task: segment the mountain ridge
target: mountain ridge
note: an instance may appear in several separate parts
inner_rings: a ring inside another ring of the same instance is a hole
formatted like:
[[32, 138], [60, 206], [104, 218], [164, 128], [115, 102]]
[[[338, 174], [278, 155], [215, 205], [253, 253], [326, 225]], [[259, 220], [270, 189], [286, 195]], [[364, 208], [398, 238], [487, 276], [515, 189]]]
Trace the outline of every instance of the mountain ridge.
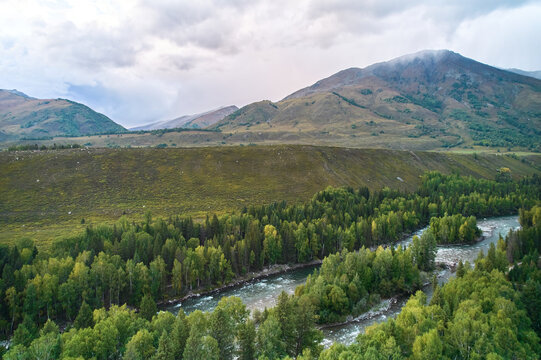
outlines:
[[39, 99], [31, 97], [17, 90], [0, 90], [0, 141], [34, 138], [38, 139], [56, 136], [78, 136], [96, 134], [117, 133], [124, 132], [127, 130], [106, 116], [93, 110], [88, 106], [66, 99]]
[[184, 115], [171, 120], [160, 121], [134, 127], [130, 128], [131, 131], [144, 130], [171, 129], [172, 128], [191, 128], [195, 129], [209, 127], [240, 108], [234, 105], [230, 105], [221, 107], [201, 113], [189, 115]]
[[448, 50], [429, 50], [403, 56], [363, 68], [351, 68], [340, 71], [309, 86], [294, 92], [278, 102], [263, 101], [247, 105], [211, 127], [226, 132], [277, 132], [303, 134], [309, 138], [335, 139], [338, 144], [345, 141], [349, 144], [356, 142], [351, 137], [357, 138], [360, 143], [369, 136], [380, 136], [388, 138], [388, 142], [401, 141], [406, 148], [410, 143], [436, 140], [444, 147], [467, 145], [537, 147], [541, 134], [541, 80], [492, 67]]
[[516, 73], [522, 75], [535, 78], [541, 80], [541, 70], [535, 71], [527, 71], [515, 68], [510, 68], [505, 70]]
[[342, 70], [307, 87], [299, 90], [285, 97], [283, 100], [306, 96], [306, 90], [310, 89], [316, 92], [315, 90], [324, 91], [333, 88], [327, 84], [336, 78], [343, 79], [341, 86], [346, 86], [354, 84], [354, 82], [370, 76], [380, 76], [386, 72], [392, 72], [394, 67], [408, 65], [417, 61], [425, 62], [429, 61], [433, 63], [438, 61], [441, 62], [454, 63], [466, 60], [471, 65], [477, 67], [481, 65], [485, 67], [489, 67], [494, 71], [502, 71], [528, 77], [533, 77], [525, 74], [530, 73], [517, 69], [508, 70], [502, 69], [481, 63], [463, 56], [450, 50], [425, 50], [414, 53], [403, 55], [388, 61], [380, 62], [370, 65], [364, 68], [353, 67]]

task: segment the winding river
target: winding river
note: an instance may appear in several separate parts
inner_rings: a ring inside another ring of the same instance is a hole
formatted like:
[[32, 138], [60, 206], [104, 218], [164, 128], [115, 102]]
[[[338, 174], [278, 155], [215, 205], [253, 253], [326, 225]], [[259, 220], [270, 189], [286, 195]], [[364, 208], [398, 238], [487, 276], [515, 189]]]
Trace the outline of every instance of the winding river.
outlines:
[[[239, 296], [250, 310], [262, 310], [274, 306], [279, 293], [285, 291], [292, 294], [297, 286], [303, 284], [308, 275], [312, 272], [314, 268], [305, 268], [266, 278], [215, 294], [189, 299], [178, 305], [171, 306], [166, 309], [176, 314], [181, 306], [187, 314], [195, 310], [210, 311], [214, 309], [221, 297], [226, 296]], [[491, 243], [497, 243], [500, 233], [503, 237], [512, 229], [519, 229], [519, 224], [517, 215], [485, 219], [478, 219], [478, 226], [483, 232], [484, 240], [473, 245], [449, 246], [439, 246], [435, 262], [456, 263], [460, 260], [473, 263], [481, 249], [486, 253]], [[346, 344], [352, 343], [360, 332], [364, 331], [367, 326], [384, 321], [390, 317], [395, 317], [407, 301], [407, 297], [403, 297], [394, 302], [385, 299], [380, 304], [364, 315], [357, 321], [345, 325], [324, 329], [324, 343], [326, 347], [335, 342], [340, 342]], [[448, 270], [442, 270], [439, 275], [440, 283], [446, 282], [453, 274]], [[407, 245], [412, 241], [413, 235], [398, 244]], [[427, 286], [424, 290], [430, 299], [432, 292], [431, 286]], [[414, 235], [420, 235], [426, 228], [417, 231]]]

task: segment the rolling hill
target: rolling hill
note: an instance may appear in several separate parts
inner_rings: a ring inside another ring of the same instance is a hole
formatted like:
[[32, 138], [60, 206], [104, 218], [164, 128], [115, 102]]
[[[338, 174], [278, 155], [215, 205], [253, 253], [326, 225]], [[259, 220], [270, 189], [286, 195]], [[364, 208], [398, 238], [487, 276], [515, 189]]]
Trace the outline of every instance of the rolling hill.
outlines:
[[83, 149], [38, 151], [0, 151], [0, 242], [10, 242], [23, 235], [40, 240], [49, 240], [99, 221], [114, 221], [124, 214], [130, 218], [138, 219], [149, 210], [154, 216], [191, 215], [204, 218], [205, 214], [236, 210], [248, 205], [270, 203], [279, 199], [291, 202], [307, 200], [316, 192], [332, 185], [366, 186], [373, 190], [378, 190], [385, 186], [396, 189], [413, 191], [419, 184], [421, 175], [428, 170], [437, 170], [446, 173], [456, 172], [461, 174], [494, 179], [499, 167], [508, 167], [516, 178], [532, 173], [540, 174], [541, 156], [531, 156], [527, 158], [490, 154], [460, 154], [437, 152], [407, 151], [290, 145], [215, 147], [176, 149]]
[[114, 122], [106, 116], [96, 112], [84, 105], [66, 99], [36, 99], [16, 90], [0, 90], [0, 141], [23, 139], [36, 139], [51, 138], [55, 136], [78, 136], [94, 134], [116, 133], [125, 132], [125, 128]]
[[205, 128], [214, 124], [221, 120], [225, 117], [238, 110], [238, 106], [232, 105], [201, 113], [192, 115], [186, 115], [170, 120], [156, 122], [132, 128], [129, 130], [153, 130], [162, 129], [185, 128], [196, 129]]
[[451, 147], [459, 145], [512, 146], [534, 149], [539, 147], [541, 136], [541, 80], [486, 65], [447, 50], [425, 51], [405, 56], [386, 62], [375, 64], [363, 69], [352, 68], [341, 71], [308, 87], [298, 91], [277, 102], [263, 101], [248, 105], [231, 114], [210, 128], [233, 133], [269, 133], [280, 134], [284, 138], [293, 135], [317, 142], [333, 143], [340, 145], [361, 147], [365, 144], [386, 144], [394, 148], [426, 148]]

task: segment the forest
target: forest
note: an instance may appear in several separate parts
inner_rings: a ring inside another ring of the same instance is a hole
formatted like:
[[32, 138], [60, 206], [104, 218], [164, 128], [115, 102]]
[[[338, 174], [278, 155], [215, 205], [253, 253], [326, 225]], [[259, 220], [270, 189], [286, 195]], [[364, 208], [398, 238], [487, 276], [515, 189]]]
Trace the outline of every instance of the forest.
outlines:
[[[380, 297], [415, 293], [434, 266], [436, 244], [471, 242], [479, 235], [475, 218], [519, 213], [523, 229], [512, 233], [485, 257], [479, 256], [475, 270], [460, 264], [457, 279], [442, 287], [428, 306], [419, 293], [407, 304], [414, 314], [426, 312], [425, 308], [439, 306], [444, 311], [437, 322], [430, 312], [430, 323], [417, 331], [419, 337], [403, 339], [388, 330], [376, 329], [378, 342], [386, 337], [384, 346], [402, 357], [427, 358], [415, 353], [415, 349], [424, 349], [427, 342], [441, 344], [442, 353], [451, 358], [463, 350], [447, 348], [446, 330], [452, 327], [462, 302], [472, 301], [472, 296], [485, 297], [490, 291], [474, 292], [481, 283], [500, 285], [481, 312], [478, 327], [492, 325], [491, 312], [504, 307], [503, 321], [524, 331], [516, 339], [519, 359], [539, 353], [538, 340], [522, 309], [529, 309], [520, 292], [509, 286], [503, 273], [510, 262], [533, 258], [527, 268], [524, 261], [509, 272], [510, 281], [525, 281], [520, 272], [537, 273], [535, 251], [539, 251], [541, 218], [540, 197], [541, 178], [535, 176], [516, 181], [490, 181], [431, 172], [426, 174], [417, 193], [406, 193], [385, 189], [371, 193], [365, 188], [329, 188], [318, 193], [307, 203], [288, 205], [284, 202], [245, 208], [237, 213], [208, 217], [202, 223], [185, 216], [154, 220], [149, 213], [141, 223], [122, 219], [112, 226], [88, 227], [83, 234], [56, 240], [49, 251], [38, 251], [31, 239], [21, 239], [13, 246], [1, 246], [0, 325], [3, 336], [13, 341], [5, 359], [41, 358], [230, 359], [237, 355], [242, 359], [295, 357], [309, 359], [319, 357], [321, 335], [315, 324], [342, 321], [346, 315], [363, 313]], [[323, 258], [323, 264], [293, 296], [281, 295], [275, 308], [250, 315], [238, 298], [224, 298], [214, 312], [183, 314], [157, 313], [156, 301], [224, 285], [241, 275], [280, 263], [302, 263]], [[321, 359], [335, 359], [341, 351], [359, 355], [374, 346], [374, 338], [360, 339], [350, 347], [335, 346], [321, 353]], [[432, 226], [408, 248], [383, 247], [426, 224]], [[483, 339], [488, 354], [505, 358], [516, 344], [512, 343], [505, 349], [495, 348], [496, 339]], [[469, 288], [461, 298], [447, 299], [444, 288], [450, 286]], [[539, 292], [539, 282], [523, 287]], [[400, 332], [398, 325], [383, 325]], [[529, 294], [531, 302], [540, 299]]]
[[[460, 264], [455, 278], [436, 290], [429, 304], [424, 293], [418, 292], [412, 296], [397, 318], [371, 327], [357, 338], [357, 342], [349, 347], [337, 344], [321, 353], [320, 360], [341, 359], [478, 359], [538, 359], [541, 352], [539, 337], [541, 333], [541, 264], [539, 260], [541, 241], [541, 206], [536, 206], [529, 210], [521, 210], [520, 221], [522, 229], [508, 234], [505, 240], [500, 239], [497, 247], [492, 246], [487, 254], [480, 253], [472, 270], [469, 264]], [[508, 271], [509, 265], [514, 259], [515, 265]]]

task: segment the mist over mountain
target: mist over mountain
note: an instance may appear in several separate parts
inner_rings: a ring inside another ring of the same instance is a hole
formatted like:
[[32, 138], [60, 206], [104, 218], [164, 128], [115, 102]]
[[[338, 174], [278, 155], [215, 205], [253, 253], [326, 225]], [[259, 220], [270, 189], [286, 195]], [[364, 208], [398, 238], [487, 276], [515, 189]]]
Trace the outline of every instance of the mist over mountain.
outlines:
[[520, 69], [512, 68], [506, 70], [522, 75], [536, 78], [537, 79], [541, 79], [541, 70], [537, 71], [525, 71]]
[[391, 143], [397, 140], [407, 142], [435, 142], [444, 147], [460, 144], [469, 144], [499, 146], [538, 146], [541, 129], [541, 80], [493, 67], [462, 56], [449, 50], [427, 50], [369, 66], [363, 69], [355, 68], [346, 69], [295, 92], [276, 103], [264, 101], [247, 105], [211, 127], [222, 131], [290, 133], [337, 143], [354, 143], [356, 137], [360, 144], [369, 136], [382, 136]]
[[193, 129], [204, 128], [212, 125], [223, 119], [225, 117], [238, 110], [239, 108], [234, 105], [224, 107], [201, 113], [190, 115], [186, 115], [170, 120], [156, 122], [131, 128], [129, 130], [152, 130], [161, 129], [184, 128], [189, 128]]

